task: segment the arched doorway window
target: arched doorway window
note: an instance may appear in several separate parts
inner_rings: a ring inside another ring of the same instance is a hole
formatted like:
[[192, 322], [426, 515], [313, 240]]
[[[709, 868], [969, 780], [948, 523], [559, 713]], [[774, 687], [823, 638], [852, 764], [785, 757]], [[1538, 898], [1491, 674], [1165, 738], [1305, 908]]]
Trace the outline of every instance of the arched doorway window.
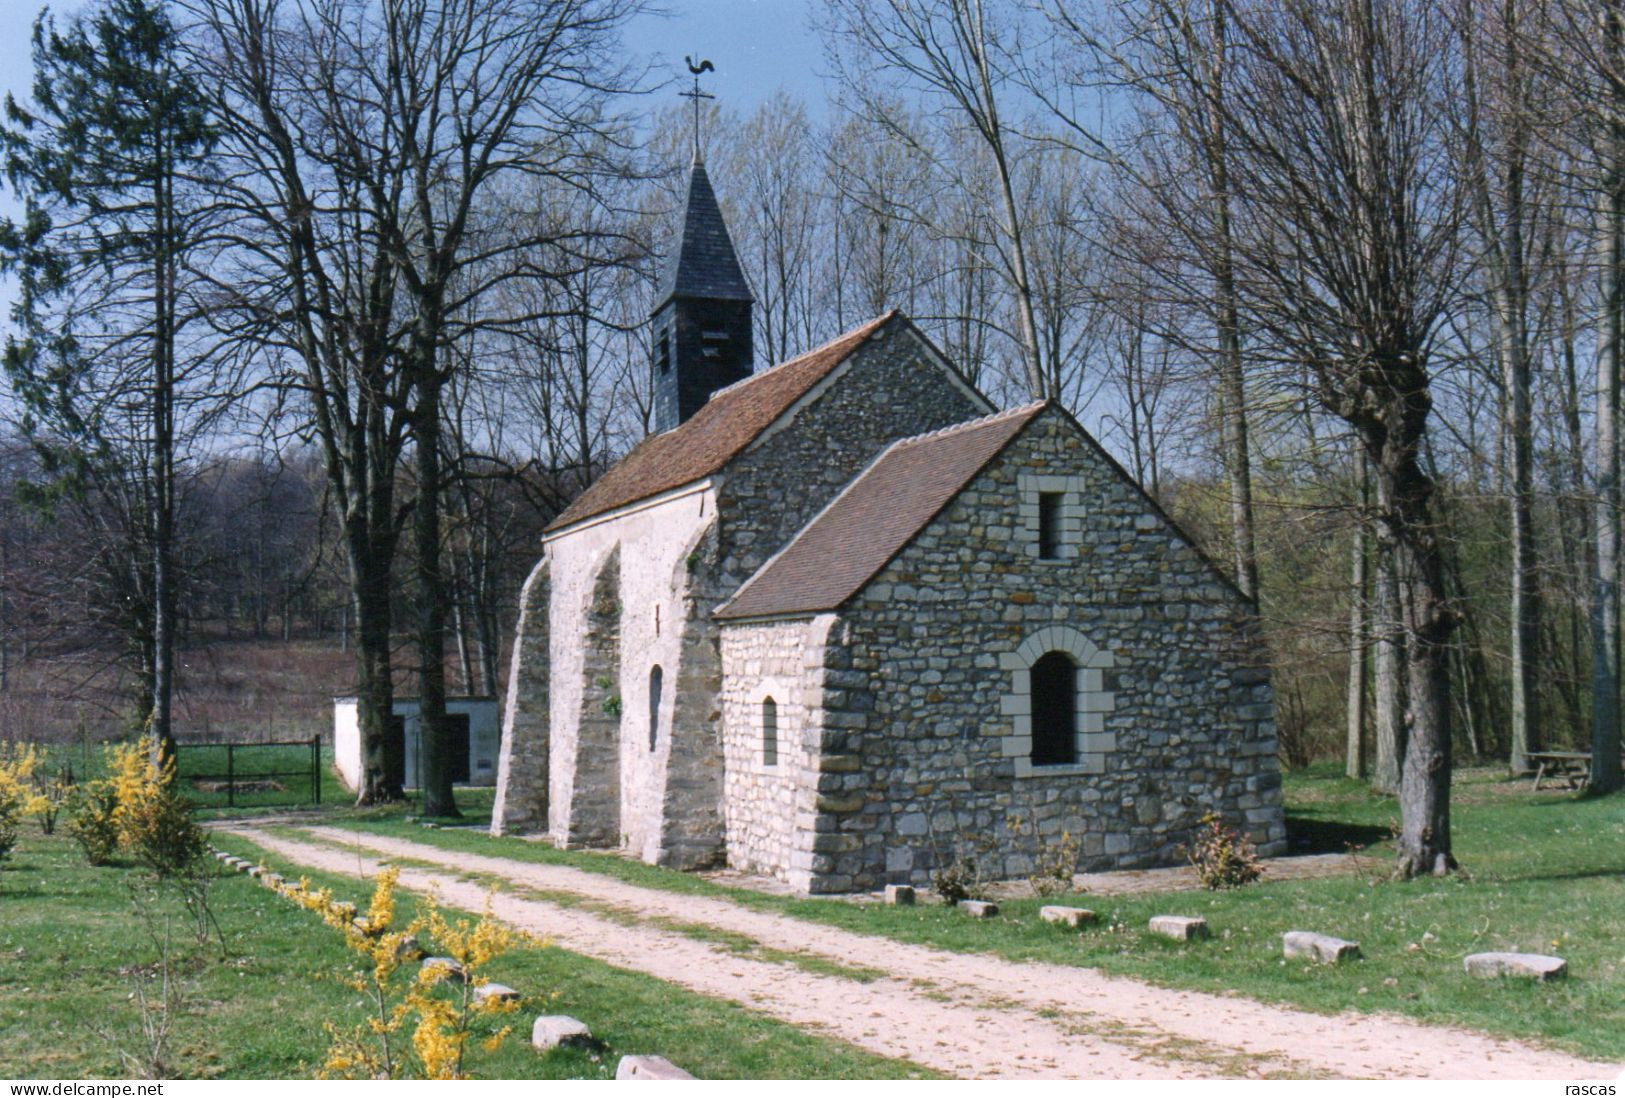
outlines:
[[761, 702], [762, 736], [762, 747], [763, 765], [775, 767], [778, 763], [778, 721], [776, 701], [769, 695]]
[[658, 743], [658, 729], [663, 687], [663, 672], [660, 665], [654, 665], [650, 671], [648, 695], [649, 699], [649, 751], [655, 751]]
[[1069, 653], [1051, 650], [1038, 659], [1031, 668], [1032, 748], [1031, 761], [1033, 765], [1052, 765], [1076, 763], [1077, 693], [1077, 668]]

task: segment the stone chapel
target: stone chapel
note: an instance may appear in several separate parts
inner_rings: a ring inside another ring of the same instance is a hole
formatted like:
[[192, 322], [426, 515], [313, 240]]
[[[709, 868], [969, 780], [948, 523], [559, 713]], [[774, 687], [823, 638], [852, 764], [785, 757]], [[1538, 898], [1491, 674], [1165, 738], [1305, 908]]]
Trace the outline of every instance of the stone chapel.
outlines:
[[681, 232], [665, 266], [652, 312], [654, 431], [553, 520], [523, 591], [504, 716], [492, 832], [543, 832], [558, 846], [616, 848], [653, 863], [684, 868], [724, 865], [781, 878], [805, 893], [869, 890], [891, 883], [929, 884], [932, 871], [972, 842], [993, 844], [996, 873], [1024, 876], [1042, 845], [1065, 832], [1080, 839], [1083, 870], [1172, 863], [1204, 813], [1214, 810], [1271, 854], [1285, 847], [1273, 698], [1251, 604], [1068, 413], [1052, 401], [996, 410], [902, 313], [886, 313], [798, 357], [753, 374], [752, 299], [704, 165], [695, 159]]

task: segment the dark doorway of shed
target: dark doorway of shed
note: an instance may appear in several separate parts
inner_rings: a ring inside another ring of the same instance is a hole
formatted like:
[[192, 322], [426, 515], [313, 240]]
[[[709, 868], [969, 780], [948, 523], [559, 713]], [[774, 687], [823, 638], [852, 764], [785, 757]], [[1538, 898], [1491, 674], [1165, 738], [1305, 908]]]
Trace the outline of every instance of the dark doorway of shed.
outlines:
[[467, 783], [470, 779], [470, 715], [465, 713], [448, 713], [446, 717], [448, 728], [450, 754], [448, 762], [452, 783]]

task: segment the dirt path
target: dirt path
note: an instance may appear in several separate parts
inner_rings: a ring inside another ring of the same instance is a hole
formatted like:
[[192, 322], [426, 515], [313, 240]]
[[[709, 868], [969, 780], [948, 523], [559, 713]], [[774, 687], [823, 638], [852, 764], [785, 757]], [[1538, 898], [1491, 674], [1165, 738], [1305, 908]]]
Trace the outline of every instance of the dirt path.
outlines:
[[[1083, 968], [1006, 961], [992, 956], [950, 953], [737, 906], [727, 900], [666, 892], [575, 869], [444, 850], [411, 841], [319, 827], [306, 829], [316, 842], [291, 841], [242, 826], [236, 830], [291, 862], [342, 873], [371, 875], [380, 856], [431, 863], [439, 869], [404, 868], [402, 886], [439, 893], [447, 903], [480, 909], [486, 888], [459, 875], [488, 874], [518, 886], [520, 893], [497, 892], [492, 905], [498, 917], [549, 937], [559, 947], [754, 1008], [803, 1028], [821, 1030], [883, 1055], [904, 1058], [949, 1074], [974, 1077], [1168, 1078], [1247, 1075], [1430, 1078], [1611, 1078], [1619, 1068], [1454, 1029], [1431, 1027], [1394, 1017], [1353, 1014], [1326, 1016], [1211, 994], [1162, 989]], [[804, 969], [779, 958], [758, 960], [661, 923], [743, 934], [767, 949], [887, 974], [869, 982]], [[523, 896], [523, 889], [570, 894], [610, 910], [606, 914]], [[626, 915], [650, 921], [627, 927]]]

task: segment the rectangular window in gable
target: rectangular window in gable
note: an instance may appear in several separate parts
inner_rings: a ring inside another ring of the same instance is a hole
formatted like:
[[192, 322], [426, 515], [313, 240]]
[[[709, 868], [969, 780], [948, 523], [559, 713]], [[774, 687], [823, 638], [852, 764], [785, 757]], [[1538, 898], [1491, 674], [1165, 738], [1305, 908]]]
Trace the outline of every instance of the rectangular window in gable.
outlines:
[[1053, 560], [1060, 557], [1061, 534], [1060, 523], [1063, 494], [1058, 492], [1040, 492], [1038, 498], [1039, 508], [1038, 521], [1039, 558]]

